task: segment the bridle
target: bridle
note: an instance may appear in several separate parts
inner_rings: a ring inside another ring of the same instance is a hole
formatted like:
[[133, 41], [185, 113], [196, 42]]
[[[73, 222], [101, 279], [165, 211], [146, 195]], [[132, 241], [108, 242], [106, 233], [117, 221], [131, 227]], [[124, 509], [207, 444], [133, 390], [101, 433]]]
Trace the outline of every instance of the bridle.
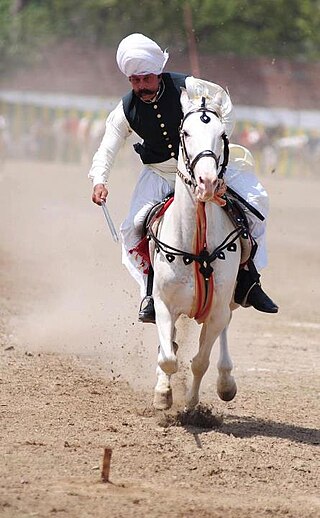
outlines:
[[[225, 238], [219, 246], [214, 249], [212, 253], [207, 251], [206, 237], [201, 251], [197, 254], [181, 250], [163, 242], [157, 236], [152, 227], [153, 220], [148, 226], [147, 235], [147, 239], [154, 241], [156, 253], [162, 252], [170, 264], [178, 257], [182, 257], [184, 264], [189, 265], [194, 262], [199, 264], [199, 272], [204, 276], [206, 294], [208, 291], [208, 286], [213, 270], [212, 263], [217, 259], [224, 260], [226, 257], [226, 252], [235, 252], [237, 249], [237, 240], [241, 237], [248, 240], [248, 231], [246, 226], [240, 217], [237, 221], [237, 225]], [[189, 178], [188, 178], [177, 168], [177, 173], [184, 182], [195, 191], [197, 185], [194, 172], [194, 168], [201, 158], [208, 157], [213, 158], [218, 170], [220, 159], [212, 150], [208, 149], [198, 153], [194, 159], [190, 161], [186, 147], [183, 125], [187, 117], [197, 112], [201, 113], [200, 120], [206, 124], [211, 120], [208, 114], [209, 112], [220, 119], [218, 113], [213, 110], [207, 109], [205, 105], [205, 99], [203, 96], [201, 107], [187, 113], [182, 120], [179, 130], [181, 146], [185, 165]], [[224, 132], [221, 136], [224, 143], [224, 149], [223, 160], [218, 177], [221, 182], [227, 167], [229, 158], [229, 142], [226, 134]], [[254, 209], [241, 197], [242, 202], [249, 206], [251, 211]], [[256, 211], [258, 216], [263, 219], [263, 217]], [[198, 205], [204, 206], [204, 202]], [[232, 194], [237, 194], [233, 190]]]
[[[201, 107], [194, 110], [192, 110], [185, 115], [182, 120], [179, 128], [179, 132], [182, 154], [186, 170], [190, 178], [186, 177], [177, 167], [177, 174], [184, 182], [186, 184], [195, 190], [197, 186], [196, 180], [194, 172], [194, 168], [201, 158], [209, 157], [214, 159], [217, 169], [219, 168], [220, 158], [210, 149], [204, 150], [197, 154], [191, 162], [190, 160], [186, 146], [185, 138], [185, 134], [183, 127], [185, 120], [191, 115], [195, 113], [201, 113], [200, 120], [205, 124], [209, 123], [211, 119], [208, 113], [214, 114], [220, 121], [220, 118], [217, 112], [205, 107], [205, 97], [202, 97]], [[224, 145], [223, 162], [222, 162], [220, 171], [218, 175], [218, 179], [222, 179], [227, 167], [229, 159], [229, 141], [225, 132], [221, 135]]]
[[[219, 246], [210, 254], [206, 248], [206, 243], [201, 251], [197, 254], [183, 251], [161, 241], [152, 229], [152, 222], [148, 226], [147, 238], [154, 241], [155, 245], [155, 250], [158, 254], [161, 250], [170, 264], [176, 257], [181, 256], [185, 265], [188, 265], [196, 261], [199, 265], [199, 271], [203, 276], [207, 284], [213, 272], [211, 263], [218, 259], [225, 259], [225, 251], [234, 252], [237, 248], [236, 241], [247, 230], [239, 220], [239, 225], [230, 232]], [[177, 173], [187, 185], [195, 190], [197, 186], [194, 172], [194, 168], [201, 158], [207, 157], [213, 158], [218, 170], [220, 159], [211, 149], [204, 150], [197, 154], [191, 162], [186, 148], [185, 137], [183, 127], [185, 120], [192, 114], [197, 113], [201, 113], [200, 120], [205, 124], [209, 123], [211, 119], [208, 113], [220, 118], [216, 111], [206, 108], [205, 103], [205, 99], [203, 96], [201, 107], [187, 113], [182, 120], [179, 130], [180, 140], [185, 166], [189, 177], [187, 177], [177, 168]], [[229, 159], [229, 142], [226, 134], [224, 132], [221, 136], [224, 143], [224, 154], [218, 178], [222, 181]]]

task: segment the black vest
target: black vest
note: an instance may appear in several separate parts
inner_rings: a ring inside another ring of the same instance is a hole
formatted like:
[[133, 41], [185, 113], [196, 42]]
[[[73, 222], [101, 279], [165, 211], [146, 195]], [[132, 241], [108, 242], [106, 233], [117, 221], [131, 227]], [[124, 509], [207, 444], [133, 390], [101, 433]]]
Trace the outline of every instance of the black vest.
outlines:
[[122, 100], [124, 112], [130, 126], [143, 140], [142, 144], [139, 143], [134, 145], [135, 151], [139, 154], [141, 159], [144, 164], [163, 162], [173, 157], [177, 159], [178, 155], [179, 141], [179, 134], [178, 130], [183, 116], [180, 100], [181, 91], [179, 87], [185, 87], [185, 80], [187, 75], [176, 73], [163, 73], [162, 78], [164, 85], [164, 89], [163, 93], [159, 99], [152, 103], [145, 103], [136, 96], [133, 91], [129, 92]]

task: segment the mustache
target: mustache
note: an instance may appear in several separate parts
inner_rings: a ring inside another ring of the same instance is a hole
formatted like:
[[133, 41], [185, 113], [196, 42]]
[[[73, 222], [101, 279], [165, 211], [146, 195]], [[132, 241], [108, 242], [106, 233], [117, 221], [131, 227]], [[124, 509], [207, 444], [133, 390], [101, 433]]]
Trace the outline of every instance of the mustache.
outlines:
[[156, 94], [156, 91], [147, 89], [142, 89], [137, 92], [136, 93], [138, 97], [140, 97], [144, 95], [151, 95]]

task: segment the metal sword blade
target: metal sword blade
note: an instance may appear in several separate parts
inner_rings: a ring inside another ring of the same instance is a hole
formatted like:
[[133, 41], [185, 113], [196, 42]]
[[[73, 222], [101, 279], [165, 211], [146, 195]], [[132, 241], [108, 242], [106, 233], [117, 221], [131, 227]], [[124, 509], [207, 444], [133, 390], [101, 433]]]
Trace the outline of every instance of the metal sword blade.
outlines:
[[114, 241], [117, 242], [119, 242], [119, 237], [115, 227], [112, 220], [108, 209], [104, 201], [103, 203], [102, 201], [101, 205], [104, 215], [108, 225]]

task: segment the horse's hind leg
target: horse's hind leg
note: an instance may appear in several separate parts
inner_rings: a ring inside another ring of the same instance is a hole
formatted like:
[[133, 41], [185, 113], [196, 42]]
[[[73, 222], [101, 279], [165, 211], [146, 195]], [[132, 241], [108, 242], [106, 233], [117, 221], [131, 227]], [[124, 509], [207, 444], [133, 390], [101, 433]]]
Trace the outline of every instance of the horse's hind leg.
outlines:
[[220, 398], [225, 401], [231, 401], [235, 396], [237, 392], [237, 386], [235, 381], [231, 373], [233, 366], [230, 355], [229, 355], [227, 339], [227, 328], [226, 326], [220, 335], [220, 352], [219, 359], [217, 365], [218, 371], [219, 373], [217, 381], [217, 392]]

